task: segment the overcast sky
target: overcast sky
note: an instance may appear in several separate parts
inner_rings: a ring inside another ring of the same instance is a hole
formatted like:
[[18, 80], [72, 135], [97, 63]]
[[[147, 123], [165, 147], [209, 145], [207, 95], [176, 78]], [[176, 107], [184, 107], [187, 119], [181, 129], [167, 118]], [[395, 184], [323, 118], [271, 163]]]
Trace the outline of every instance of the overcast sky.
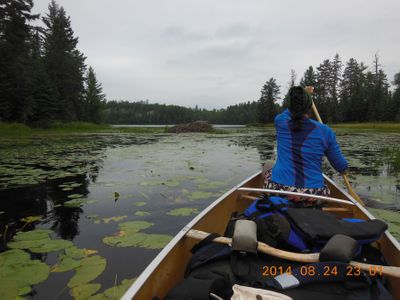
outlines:
[[[78, 48], [87, 58], [86, 63], [94, 68], [98, 79], [102, 84], [108, 100], [119, 99], [134, 101], [147, 99], [152, 102], [182, 105], [193, 107], [197, 104], [200, 108], [220, 108], [240, 102], [259, 99], [262, 85], [271, 77], [276, 78], [283, 94], [287, 91], [291, 68], [296, 71], [299, 79], [309, 65], [318, 66], [324, 59], [331, 58], [338, 52], [345, 62], [351, 57], [371, 65], [374, 53], [378, 51], [384, 69], [392, 82], [394, 74], [400, 71], [400, 0], [337, 0], [333, 1], [289, 0], [276, 1], [258, 0], [158, 0], [113, 0], [57, 0], [71, 18], [72, 27], [79, 40]], [[34, 12], [45, 16], [49, 0], [34, 0]]]

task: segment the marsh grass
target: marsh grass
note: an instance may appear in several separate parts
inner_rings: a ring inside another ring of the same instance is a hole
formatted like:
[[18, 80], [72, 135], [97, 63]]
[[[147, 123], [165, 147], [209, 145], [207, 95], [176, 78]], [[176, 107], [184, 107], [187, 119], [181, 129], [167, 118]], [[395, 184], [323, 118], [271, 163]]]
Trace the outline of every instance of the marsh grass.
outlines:
[[327, 124], [330, 126], [335, 129], [342, 129], [354, 131], [361, 130], [366, 130], [384, 132], [399, 132], [400, 134], [400, 123], [379, 122], [371, 123], [373, 122], [369, 122], [367, 123], [351, 123], [331, 124]]
[[38, 135], [51, 135], [70, 134], [93, 133], [164, 133], [164, 128], [133, 127], [115, 127], [105, 124], [97, 124], [85, 122], [67, 122], [69, 123], [55, 122], [50, 124], [48, 128], [33, 128], [20, 123], [0, 123], [0, 136], [13, 137], [18, 137]]

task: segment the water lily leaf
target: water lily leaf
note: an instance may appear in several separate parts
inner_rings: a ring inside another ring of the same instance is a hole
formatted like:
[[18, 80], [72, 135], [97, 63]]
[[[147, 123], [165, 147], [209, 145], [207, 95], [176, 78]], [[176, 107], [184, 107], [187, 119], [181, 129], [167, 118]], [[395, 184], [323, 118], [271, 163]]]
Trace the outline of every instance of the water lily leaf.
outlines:
[[74, 259], [81, 259], [96, 253], [99, 252], [96, 250], [89, 249], [83, 248], [85, 249], [79, 249], [74, 246], [73, 246], [65, 249], [65, 254], [70, 257]]
[[21, 219], [20, 220], [26, 223], [30, 223], [38, 221], [41, 221], [43, 217], [44, 216], [28, 216], [30, 217], [26, 217]]
[[47, 279], [50, 269], [48, 265], [38, 260], [31, 260], [29, 254], [19, 249], [12, 249], [4, 252], [0, 254], [0, 288], [2, 299], [6, 299], [11, 296], [15, 299], [17, 295], [23, 295], [29, 293], [31, 290], [31, 285], [37, 284]]
[[99, 276], [104, 270], [106, 266], [106, 261], [103, 257], [96, 255], [97, 256], [92, 256], [84, 258], [79, 266], [76, 270], [76, 274], [72, 277], [68, 283], [68, 287], [72, 288], [89, 282], [93, 280]]
[[110, 289], [105, 290], [104, 295], [109, 299], [120, 299], [132, 284], [135, 282], [136, 278], [132, 278], [134, 279], [127, 279], [123, 280], [121, 284], [114, 287], [108, 288]]
[[194, 200], [207, 199], [216, 196], [217, 194], [211, 192], [195, 191], [194, 192], [190, 192], [186, 193], [186, 195], [190, 200]]
[[81, 207], [85, 202], [85, 200], [83, 199], [73, 199], [71, 200], [65, 201], [63, 204], [63, 206], [72, 208]]
[[125, 215], [122, 215], [124, 216], [117, 216], [106, 218], [104, 218], [102, 219], [105, 224], [107, 224], [111, 221], [118, 222], [123, 220], [127, 218], [129, 216]]
[[196, 208], [176, 208], [178, 209], [174, 209], [166, 213], [169, 215], [174, 216], [188, 216], [192, 214], [196, 214], [198, 213], [198, 209]]
[[81, 261], [80, 260], [76, 260], [68, 256], [63, 256], [60, 262], [51, 268], [51, 272], [64, 272], [72, 270], [80, 266], [81, 265]]
[[70, 293], [73, 298], [77, 300], [82, 300], [86, 299], [98, 291], [101, 287], [101, 285], [96, 283], [91, 283], [93, 284], [85, 284], [79, 285], [73, 288], [72, 287], [71, 293]]
[[69, 247], [73, 245], [71, 241], [59, 239], [58, 240], [54, 240], [46, 241], [46, 243], [35, 247], [29, 247], [28, 249], [33, 252], [38, 253], [45, 253], [49, 252], [58, 251]]
[[81, 194], [72, 194], [67, 196], [69, 197], [67, 198], [74, 199], [81, 198], [84, 196]]
[[146, 216], [150, 215], [150, 213], [146, 211], [139, 211], [135, 212], [135, 215], [138, 216]]
[[116, 235], [103, 238], [103, 242], [108, 245], [112, 246], [123, 247], [140, 247], [150, 249], [159, 249], [164, 247], [172, 238], [172, 236], [163, 234], [148, 234], [139, 232], [140, 230], [148, 228], [154, 224], [148, 222], [142, 221], [132, 221], [119, 224], [120, 230]]
[[8, 243], [7, 246], [14, 249], [28, 249], [33, 252], [38, 253], [43, 253], [62, 250], [73, 245], [71, 241], [64, 240], [60, 239], [54, 240], [50, 239], [49, 233], [53, 231], [47, 230], [40, 229], [26, 232], [19, 232], [14, 236], [13, 241]]
[[70, 191], [74, 189], [71, 187], [65, 187], [61, 189], [63, 190], [61, 191]]
[[147, 203], [143, 201], [141, 201], [133, 203], [134, 206], [141, 207], [146, 205]]
[[141, 182], [140, 185], [145, 186], [157, 186], [164, 185], [170, 187], [176, 187], [180, 185], [181, 181], [179, 178], [174, 178], [165, 180], [159, 179], [153, 179]]

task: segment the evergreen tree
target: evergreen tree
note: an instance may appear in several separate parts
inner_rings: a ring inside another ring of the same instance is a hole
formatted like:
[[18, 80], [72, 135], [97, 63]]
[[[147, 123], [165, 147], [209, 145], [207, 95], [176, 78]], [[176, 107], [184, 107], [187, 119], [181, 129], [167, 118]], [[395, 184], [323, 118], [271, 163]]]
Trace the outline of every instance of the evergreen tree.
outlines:
[[399, 122], [400, 120], [400, 72], [394, 75], [394, 81], [392, 82], [394, 86], [394, 90], [391, 98], [390, 103], [388, 106], [388, 120], [393, 121]]
[[303, 76], [300, 81], [300, 86], [304, 87], [309, 86], [313, 86], [315, 87], [317, 82], [316, 75], [312, 66], [309, 66], [309, 67], [305, 72]]
[[336, 54], [332, 62], [331, 66], [329, 82], [328, 89], [329, 93], [328, 104], [328, 110], [331, 112], [328, 117], [328, 122], [337, 122], [340, 118], [340, 114], [338, 113], [339, 101], [339, 90], [341, 78], [342, 63], [339, 55]]
[[331, 73], [332, 65], [330, 60], [326, 59], [317, 67], [316, 80], [315, 88], [314, 93], [314, 102], [317, 107], [321, 117], [324, 122], [325, 123], [332, 112], [329, 109], [330, 99], [329, 88]]
[[30, 47], [31, 29], [29, 22], [39, 17], [30, 13], [33, 6], [32, 0], [1, 0], [0, 5], [0, 98], [0, 120], [9, 121], [27, 122], [33, 113], [33, 100], [31, 94], [33, 71], [32, 61]]
[[[282, 109], [283, 107], [284, 109], [288, 107], [288, 95], [290, 88], [296, 85], [296, 81], [297, 75], [294, 69], [291, 69], [290, 74], [290, 79], [288, 83], [289, 87], [285, 97], [284, 97], [282, 105]], [[276, 109], [279, 110], [279, 108]]]
[[48, 127], [57, 114], [57, 103], [54, 101], [58, 98], [55, 90], [46, 71], [45, 64], [42, 55], [41, 42], [40, 33], [39, 35], [40, 28], [36, 28], [36, 33], [32, 37], [32, 52], [33, 66], [35, 71], [34, 78], [33, 76], [32, 98], [34, 103], [33, 114], [30, 120], [30, 123], [35, 126]]
[[69, 121], [82, 119], [84, 106], [83, 98], [84, 86], [83, 87], [85, 67], [84, 63], [85, 57], [76, 48], [78, 42], [78, 38], [74, 37], [74, 33], [71, 27], [71, 22], [69, 17], [67, 17], [64, 8], [57, 5], [54, 0], [49, 5], [49, 13], [42, 19], [46, 27], [44, 34], [44, 57], [46, 64], [46, 70], [55, 89], [58, 97], [57, 101], [58, 105], [57, 118], [65, 121]]
[[101, 84], [97, 80], [93, 68], [89, 67], [86, 79], [85, 100], [85, 107], [86, 119], [91, 122], [98, 123], [102, 121], [101, 109], [106, 95], [103, 94]]
[[343, 78], [340, 85], [340, 117], [341, 115], [340, 121], [361, 122], [366, 120], [368, 109], [368, 105], [366, 101], [365, 92], [366, 75], [365, 72], [367, 68], [363, 63], [358, 63], [355, 58], [351, 58], [347, 63], [343, 73]]
[[297, 77], [297, 75], [294, 69], [291, 69], [290, 72], [290, 79], [288, 83], [289, 85], [289, 89], [294, 86], [295, 86]]
[[274, 118], [277, 112], [277, 109], [275, 103], [280, 93], [280, 89], [276, 82], [275, 78], [270, 78], [264, 85], [261, 91], [261, 96], [258, 102], [258, 108], [257, 113], [258, 121], [262, 123], [270, 123], [274, 121]]
[[378, 54], [375, 54], [373, 65], [373, 72], [368, 72], [367, 81], [367, 86], [366, 90], [368, 106], [368, 120], [373, 121], [381, 121], [386, 119], [387, 115], [387, 108], [389, 97], [389, 84], [387, 78], [387, 76], [381, 67]]

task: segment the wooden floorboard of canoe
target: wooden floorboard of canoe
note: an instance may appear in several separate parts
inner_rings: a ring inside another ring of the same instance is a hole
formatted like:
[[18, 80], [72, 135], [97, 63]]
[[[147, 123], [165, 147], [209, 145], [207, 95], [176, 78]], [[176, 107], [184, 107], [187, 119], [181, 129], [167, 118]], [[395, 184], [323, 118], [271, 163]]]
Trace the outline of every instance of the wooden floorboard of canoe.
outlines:
[[[261, 172], [258, 172], [230, 190], [215, 201], [204, 210], [179, 232], [174, 238], [157, 256], [143, 272], [125, 294], [122, 299], [127, 300], [133, 299], [137, 300], [150, 299], [157, 297], [162, 300], [170, 289], [183, 279], [185, 268], [191, 257], [190, 249], [199, 241], [185, 237], [186, 233], [191, 229], [195, 229], [207, 232], [215, 232], [222, 235], [233, 211], [243, 211], [254, 199], [255, 194], [252, 194], [242, 197], [243, 193], [236, 190], [240, 187], [249, 187], [262, 188], [262, 183]], [[363, 219], [374, 219], [367, 209], [359, 204], [346, 192], [337, 186], [332, 180], [325, 176], [325, 179], [331, 191], [331, 197], [352, 201], [355, 205], [351, 206], [347, 205], [328, 203], [325, 209], [342, 217], [353, 217]], [[386, 231], [377, 244], [389, 265], [394, 266], [400, 266], [400, 244], [390, 233]], [[400, 299], [400, 278], [389, 278], [390, 288], [391, 293], [395, 299]]]

